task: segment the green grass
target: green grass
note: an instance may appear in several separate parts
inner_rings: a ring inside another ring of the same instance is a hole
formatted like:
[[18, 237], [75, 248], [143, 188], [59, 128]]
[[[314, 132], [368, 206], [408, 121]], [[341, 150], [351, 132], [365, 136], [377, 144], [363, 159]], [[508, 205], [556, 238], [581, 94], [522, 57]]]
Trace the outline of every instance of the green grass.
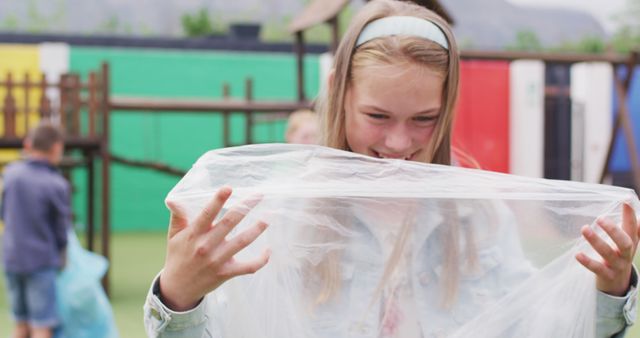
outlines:
[[[165, 246], [165, 233], [119, 233], [112, 236], [112, 303], [119, 332], [122, 338], [134, 338], [145, 337], [142, 321], [142, 306], [151, 281], [161, 268], [164, 260]], [[8, 337], [11, 326], [6, 300], [6, 296], [3, 283], [4, 279], [0, 277], [0, 338]], [[629, 338], [640, 337], [640, 324], [632, 328], [627, 336]], [[636, 260], [636, 266], [640, 266], [640, 256]]]
[[166, 233], [150, 232], [149, 233], [127, 234], [119, 234], [114, 236], [112, 248], [113, 264], [113, 272], [111, 276], [114, 312], [121, 338], [136, 337], [145, 337], [142, 321], [142, 307], [152, 280], [163, 266], [165, 256], [166, 240]]

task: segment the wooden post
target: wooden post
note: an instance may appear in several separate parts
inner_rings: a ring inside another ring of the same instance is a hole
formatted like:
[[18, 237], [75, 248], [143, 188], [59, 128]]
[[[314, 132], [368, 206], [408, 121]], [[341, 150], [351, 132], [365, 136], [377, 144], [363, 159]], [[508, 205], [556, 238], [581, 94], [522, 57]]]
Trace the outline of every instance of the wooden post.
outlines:
[[[231, 126], [230, 125], [230, 111], [224, 109], [223, 114], [223, 146], [228, 148], [231, 144], [230, 135]], [[224, 101], [230, 97], [230, 88], [229, 84], [225, 82], [222, 88], [222, 94]]]
[[69, 74], [62, 74], [59, 81], [58, 86], [60, 98], [58, 110], [58, 114], [59, 120], [61, 125], [66, 127], [70, 125], [68, 120], [69, 100]]
[[[110, 130], [109, 122], [110, 104], [110, 92], [109, 65], [103, 62], [101, 69], [101, 78], [102, 100], [101, 104], [102, 112], [102, 131], [100, 149], [102, 168], [102, 183], [101, 206], [102, 220], [101, 224], [102, 254], [109, 261], [110, 255], [110, 162], [109, 136]], [[109, 293], [109, 277], [113, 262], [110, 261], [109, 268], [103, 278], [103, 286], [108, 296]]]
[[10, 138], [15, 137], [15, 116], [17, 110], [15, 104], [15, 99], [13, 96], [13, 89], [14, 85], [13, 82], [12, 73], [7, 73], [6, 81], [7, 91], [5, 95], [4, 104], [4, 137]]
[[304, 56], [305, 52], [304, 45], [304, 37], [302, 31], [298, 31], [296, 34], [296, 39], [294, 47], [294, 51], [296, 55], [297, 77], [297, 97], [299, 102], [305, 101], [304, 78]]
[[24, 132], [25, 137], [29, 131], [30, 127], [29, 121], [30, 105], [30, 91], [32, 87], [30, 80], [29, 73], [25, 72], [24, 80], [23, 84], [24, 96]]
[[51, 102], [46, 93], [48, 87], [46, 74], [42, 74], [41, 80], [39, 85], [41, 94], [40, 101], [40, 106], [39, 110], [40, 118], [44, 120], [50, 119], [52, 112]]
[[74, 136], [80, 136], [81, 132], [80, 123], [81, 98], [80, 97], [81, 87], [80, 78], [78, 74], [72, 74], [69, 79], [70, 85], [70, 89], [69, 91], [71, 103], [70, 105], [70, 128]]
[[90, 72], [89, 76], [88, 89], [88, 134], [90, 137], [94, 137], [96, 133], [96, 116], [98, 103], [97, 100], [97, 76], [95, 72]]
[[93, 150], [85, 150], [84, 155], [87, 160], [87, 202], [87, 246], [89, 251], [94, 251], [95, 223], [95, 210], [94, 206], [95, 200], [94, 201], [95, 189], [95, 176], [94, 155]]
[[[245, 140], [246, 144], [253, 144], [252, 126], [253, 128], [253, 112], [246, 110], [245, 113]], [[246, 78], [245, 83], [245, 98], [247, 103], [250, 103], [253, 99], [253, 82], [251, 78]]]

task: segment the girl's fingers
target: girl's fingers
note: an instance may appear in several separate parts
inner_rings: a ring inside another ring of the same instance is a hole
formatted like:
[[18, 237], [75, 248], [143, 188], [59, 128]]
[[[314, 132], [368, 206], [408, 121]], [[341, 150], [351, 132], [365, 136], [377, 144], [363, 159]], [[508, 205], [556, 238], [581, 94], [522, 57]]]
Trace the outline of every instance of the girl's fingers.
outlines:
[[170, 221], [168, 234], [168, 238], [171, 239], [176, 234], [182, 230], [187, 227], [188, 223], [184, 210], [178, 205], [172, 201], [166, 201], [166, 205], [170, 211]]
[[616, 245], [620, 253], [620, 256], [625, 259], [630, 261], [633, 256], [634, 243], [627, 233], [615, 224], [608, 220], [603, 219], [599, 219], [595, 222], [606, 232]]
[[232, 278], [232, 277], [254, 273], [263, 267], [268, 263], [271, 254], [270, 250], [265, 250], [260, 258], [247, 262], [235, 262], [231, 264], [226, 265], [224, 269], [219, 273], [226, 279]]
[[208, 245], [216, 246], [223, 242], [227, 236], [260, 201], [260, 198], [251, 197], [253, 198], [248, 199], [230, 209], [214, 226], [210, 236], [207, 241]]
[[612, 247], [593, 231], [589, 226], [585, 225], [582, 229], [582, 233], [585, 238], [604, 260], [610, 263], [614, 262], [619, 258], [617, 254]]
[[219, 259], [220, 261], [225, 262], [233, 257], [237, 253], [255, 241], [266, 229], [268, 225], [264, 222], [258, 222], [257, 224], [234, 237], [225, 243], [221, 249], [220, 253], [221, 255]]
[[637, 245], [638, 241], [638, 222], [636, 217], [635, 212], [632, 207], [627, 203], [623, 203], [623, 213], [622, 222], [624, 230], [631, 239], [633, 243]]
[[220, 188], [213, 198], [206, 205], [198, 216], [194, 223], [194, 231], [197, 233], [205, 233], [210, 230], [212, 224], [214, 220], [224, 205], [227, 200], [230, 196], [232, 192], [231, 187], [224, 187]]
[[608, 269], [605, 265], [590, 258], [583, 253], [579, 253], [575, 256], [578, 261], [581, 264], [586, 268], [591, 271], [598, 276], [609, 280], [613, 277], [610, 269]]

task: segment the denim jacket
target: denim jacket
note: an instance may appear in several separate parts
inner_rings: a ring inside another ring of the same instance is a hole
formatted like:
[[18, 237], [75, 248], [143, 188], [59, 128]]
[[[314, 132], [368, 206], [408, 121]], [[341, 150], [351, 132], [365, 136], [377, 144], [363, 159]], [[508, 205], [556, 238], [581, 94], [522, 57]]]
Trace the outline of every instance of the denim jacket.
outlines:
[[[475, 269], [461, 269], [459, 279], [459, 293], [457, 298], [465, 300], [464, 304], [456, 303], [444, 310], [440, 305], [441, 289], [433, 286], [442, 276], [443, 270], [442, 217], [431, 214], [423, 225], [416, 227], [411, 240], [417, 249], [409, 276], [416, 302], [419, 325], [423, 338], [444, 337], [472, 319], [494, 300], [498, 300], [512, 287], [527, 279], [536, 269], [525, 259], [519, 244], [515, 227], [511, 226], [513, 220], [508, 212], [498, 212], [497, 229], [481, 229], [481, 233], [490, 234], [480, 243], [493, 243], [489, 245], [480, 244], [477, 248], [475, 257], [478, 265]], [[321, 306], [315, 313], [312, 330], [319, 337], [377, 338], [380, 331], [379, 316], [381, 304], [374, 304], [374, 308], [370, 309], [369, 299], [374, 292], [381, 277], [383, 268], [380, 263], [383, 259], [380, 247], [381, 235], [374, 227], [356, 226], [358, 240], [346, 249], [344, 262], [341, 267], [343, 281], [341, 295]], [[184, 312], [175, 312], [166, 307], [158, 297], [159, 292], [158, 277], [153, 283], [144, 306], [145, 329], [149, 337], [203, 337], [220, 338], [227, 337], [224, 332], [225, 310], [225, 298], [220, 289], [206, 296], [195, 309]], [[632, 325], [636, 317], [637, 273], [634, 267], [632, 286], [628, 294], [623, 297], [610, 296], [598, 291], [596, 313], [596, 337], [623, 337], [628, 325]], [[367, 224], [364, 214], [357, 224]], [[489, 224], [489, 222], [469, 222], [475, 224]], [[465, 266], [464, 259], [459, 266]]]

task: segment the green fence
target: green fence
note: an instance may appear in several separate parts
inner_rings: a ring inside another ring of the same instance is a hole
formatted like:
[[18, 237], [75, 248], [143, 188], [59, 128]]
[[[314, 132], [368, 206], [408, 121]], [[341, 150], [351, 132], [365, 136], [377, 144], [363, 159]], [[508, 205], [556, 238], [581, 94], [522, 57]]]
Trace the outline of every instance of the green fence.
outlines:
[[[256, 100], [295, 100], [296, 84], [295, 58], [293, 54], [277, 53], [211, 51], [187, 51], [113, 48], [73, 48], [71, 50], [70, 69], [85, 76], [89, 71], [98, 69], [102, 61], [110, 62], [111, 73], [111, 91], [114, 96], [179, 98], [221, 98], [222, 86], [225, 82], [230, 85], [232, 97], [243, 98], [244, 94], [245, 79], [250, 76], [253, 80], [253, 95]], [[188, 169], [203, 152], [223, 146], [223, 120], [221, 115], [177, 112], [157, 114], [145, 112], [114, 111], [111, 118], [111, 151], [116, 155], [132, 159], [163, 162], [179, 168]], [[166, 230], [168, 214], [163, 205], [164, 197], [179, 178], [145, 169], [128, 167], [120, 164], [113, 164], [111, 168], [111, 226], [114, 231], [139, 230]], [[262, 122], [257, 121], [251, 132], [255, 143], [282, 142], [285, 125], [284, 121]], [[79, 224], [86, 224], [85, 200], [86, 186], [86, 173], [82, 170], [75, 170], [73, 176], [76, 192], [74, 196], [74, 206]], [[305, 60], [305, 91], [312, 97], [319, 91], [319, 69], [318, 56], [310, 55]], [[245, 117], [239, 113], [231, 116], [231, 141], [235, 144], [245, 143]]]

